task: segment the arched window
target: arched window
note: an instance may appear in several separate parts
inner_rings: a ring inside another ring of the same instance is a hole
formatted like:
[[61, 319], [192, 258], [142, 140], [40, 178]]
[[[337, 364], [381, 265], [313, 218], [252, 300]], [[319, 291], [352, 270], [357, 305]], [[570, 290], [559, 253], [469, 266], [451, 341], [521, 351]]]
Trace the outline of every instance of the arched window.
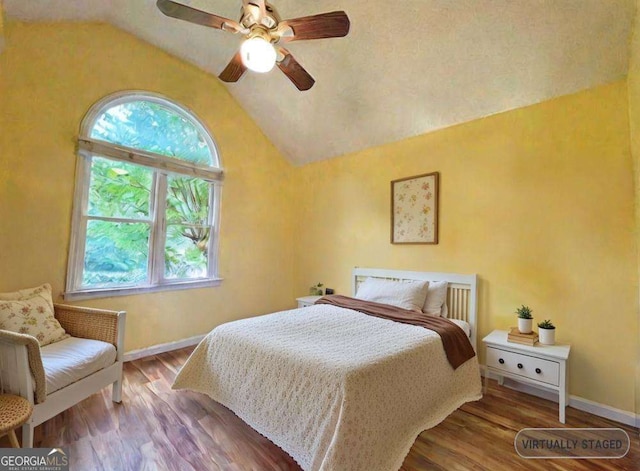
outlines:
[[91, 108], [83, 120], [78, 145], [78, 159], [72, 233], [65, 298], [75, 299], [169, 289], [208, 286], [218, 283], [217, 272], [218, 223], [222, 172], [219, 155], [212, 137], [200, 120], [189, 110], [161, 96], [144, 92], [125, 92], [106, 97]]

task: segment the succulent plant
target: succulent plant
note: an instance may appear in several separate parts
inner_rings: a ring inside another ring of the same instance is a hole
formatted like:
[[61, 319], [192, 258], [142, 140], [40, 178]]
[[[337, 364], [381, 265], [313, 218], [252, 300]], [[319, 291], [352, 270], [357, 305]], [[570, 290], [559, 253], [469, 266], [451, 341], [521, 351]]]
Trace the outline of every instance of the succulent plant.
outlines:
[[516, 313], [519, 318], [524, 319], [533, 319], [532, 312], [532, 311], [528, 306], [522, 305], [521, 307], [516, 310]]
[[555, 329], [555, 327], [551, 321], [552, 320], [545, 320], [537, 324], [539, 328], [546, 329]]
[[323, 283], [318, 283], [318, 284], [311, 287], [310, 288], [310, 294], [313, 295], [322, 295], [323, 293]]

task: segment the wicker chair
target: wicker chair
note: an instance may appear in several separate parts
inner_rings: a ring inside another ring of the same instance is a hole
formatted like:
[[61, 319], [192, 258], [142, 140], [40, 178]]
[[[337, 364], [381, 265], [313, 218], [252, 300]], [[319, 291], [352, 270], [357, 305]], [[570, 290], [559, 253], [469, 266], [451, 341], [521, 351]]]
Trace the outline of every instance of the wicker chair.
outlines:
[[0, 378], [3, 390], [26, 398], [34, 407], [32, 417], [22, 427], [22, 447], [33, 447], [33, 433], [35, 427], [113, 383], [112, 400], [117, 403], [121, 402], [125, 315], [124, 311], [112, 311], [54, 304], [55, 316], [68, 334], [73, 337], [97, 340], [112, 344], [116, 349], [116, 358], [114, 363], [47, 395], [47, 383], [39, 343], [33, 336], [0, 330]]

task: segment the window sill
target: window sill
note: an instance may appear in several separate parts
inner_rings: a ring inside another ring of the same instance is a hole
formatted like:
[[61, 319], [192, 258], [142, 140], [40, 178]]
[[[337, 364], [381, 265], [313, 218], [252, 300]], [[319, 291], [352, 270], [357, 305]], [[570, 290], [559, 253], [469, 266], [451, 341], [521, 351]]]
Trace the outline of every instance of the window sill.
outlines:
[[73, 301], [97, 298], [106, 298], [111, 297], [137, 295], [158, 292], [194, 289], [219, 286], [224, 279], [218, 278], [198, 281], [178, 282], [154, 286], [144, 287], [128, 287], [89, 289], [65, 292], [63, 295], [65, 301]]

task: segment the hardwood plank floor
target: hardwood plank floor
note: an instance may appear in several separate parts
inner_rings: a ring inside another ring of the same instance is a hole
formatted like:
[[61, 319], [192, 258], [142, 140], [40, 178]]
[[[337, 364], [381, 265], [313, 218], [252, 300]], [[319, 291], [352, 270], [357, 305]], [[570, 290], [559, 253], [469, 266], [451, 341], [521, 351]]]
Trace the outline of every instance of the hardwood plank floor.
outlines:
[[[193, 349], [187, 348], [126, 363], [122, 405], [112, 403], [110, 387], [48, 421], [36, 429], [35, 446], [43, 447], [66, 446], [70, 449], [72, 471], [101, 470], [251, 471], [286, 471], [301, 470], [292, 458], [248, 426], [227, 409], [203, 395], [186, 391], [171, 391], [170, 386], [177, 372]], [[517, 455], [512, 444], [518, 430], [527, 427], [557, 427], [557, 404], [502, 387], [491, 381], [489, 389], [482, 400], [464, 405], [436, 427], [420, 434], [402, 466], [401, 471], [434, 470], [640, 470], [640, 448], [637, 430], [571, 408], [567, 408], [567, 427], [623, 427], [632, 438], [632, 449], [625, 458], [616, 460], [524, 460]], [[6, 436], [0, 446], [9, 446]]]

